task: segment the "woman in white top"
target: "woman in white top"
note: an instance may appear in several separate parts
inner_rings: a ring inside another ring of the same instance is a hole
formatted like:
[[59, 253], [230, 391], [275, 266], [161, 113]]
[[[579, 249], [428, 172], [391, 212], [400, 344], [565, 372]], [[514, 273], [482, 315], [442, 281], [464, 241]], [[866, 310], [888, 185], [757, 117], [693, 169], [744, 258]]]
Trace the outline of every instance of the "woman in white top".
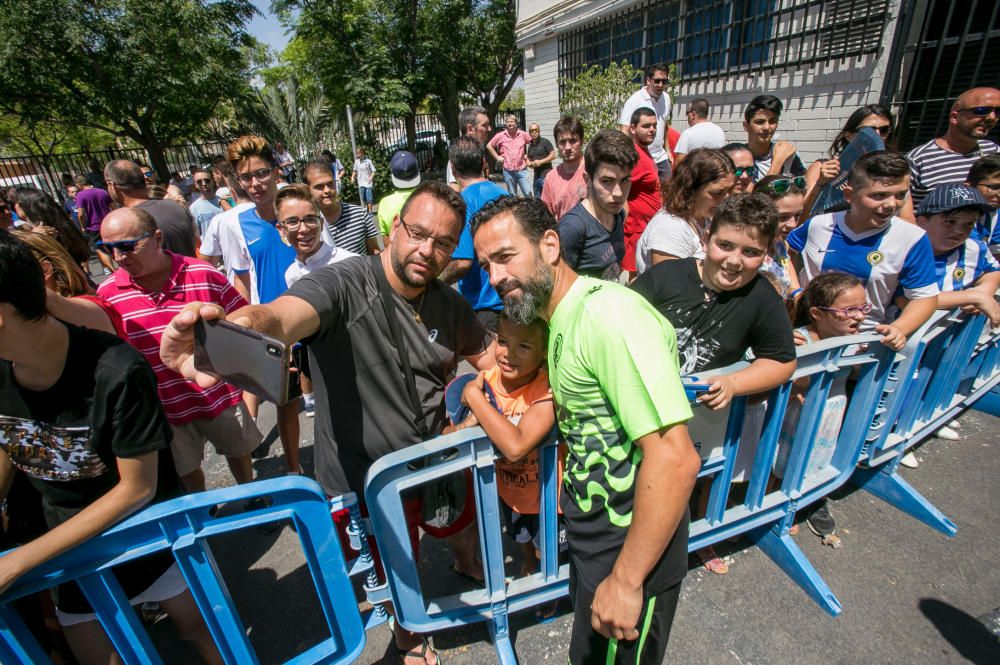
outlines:
[[731, 193], [736, 181], [733, 160], [722, 151], [713, 149], [695, 149], [678, 166], [664, 193], [664, 208], [653, 217], [637, 243], [636, 266], [639, 273], [664, 260], [694, 257], [704, 259], [704, 237], [707, 226], [717, 206]]

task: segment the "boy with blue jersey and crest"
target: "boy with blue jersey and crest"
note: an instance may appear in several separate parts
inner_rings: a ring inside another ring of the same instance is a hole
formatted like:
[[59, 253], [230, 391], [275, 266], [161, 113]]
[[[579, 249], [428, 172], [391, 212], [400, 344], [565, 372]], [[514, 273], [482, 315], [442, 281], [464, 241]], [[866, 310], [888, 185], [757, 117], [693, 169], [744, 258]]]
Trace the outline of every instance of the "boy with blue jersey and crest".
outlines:
[[987, 250], [972, 236], [980, 216], [992, 211], [987, 202], [974, 188], [959, 184], [944, 184], [935, 188], [924, 198], [917, 210], [917, 224], [926, 232], [934, 253], [934, 267], [939, 288], [938, 309], [970, 307], [989, 316], [994, 326], [1000, 325], [1000, 307], [993, 296], [1000, 286], [1000, 266]]
[[965, 184], [977, 190], [990, 208], [980, 219], [971, 236], [982, 246], [986, 246], [994, 257], [1000, 255], [1000, 223], [998, 223], [998, 209], [1000, 209], [1000, 153], [983, 157], [973, 164], [969, 171]]
[[[862, 330], [883, 334], [883, 343], [896, 350], [902, 348], [907, 338], [927, 320], [936, 308], [939, 289], [934, 268], [932, 247], [925, 232], [919, 227], [896, 216], [909, 195], [909, 166], [904, 156], [895, 152], [877, 151], [862, 156], [852, 166], [844, 193], [845, 199], [851, 206], [849, 210], [815, 216], [788, 235], [787, 242], [790, 248], [801, 256], [803, 267], [803, 287], [818, 274], [832, 270], [848, 273], [862, 279], [872, 309], [862, 326]], [[887, 314], [898, 288], [908, 300], [898, 318], [892, 321]]]

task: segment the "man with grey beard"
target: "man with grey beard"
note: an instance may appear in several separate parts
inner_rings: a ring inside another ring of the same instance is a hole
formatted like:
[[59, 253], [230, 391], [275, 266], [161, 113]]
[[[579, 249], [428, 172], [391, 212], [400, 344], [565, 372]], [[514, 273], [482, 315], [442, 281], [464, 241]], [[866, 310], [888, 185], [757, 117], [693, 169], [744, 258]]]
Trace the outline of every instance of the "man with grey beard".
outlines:
[[511, 319], [525, 324], [540, 316], [550, 324], [548, 363], [559, 428], [569, 448], [561, 506], [565, 518], [570, 555], [570, 595], [575, 611], [568, 661], [574, 665], [596, 662], [658, 664], [662, 663], [687, 564], [688, 500], [701, 464], [684, 423], [693, 416], [680, 381], [675, 331], [641, 296], [618, 284], [576, 275], [563, 259], [555, 219], [543, 203], [533, 199], [503, 198], [486, 205], [472, 220], [475, 251]]

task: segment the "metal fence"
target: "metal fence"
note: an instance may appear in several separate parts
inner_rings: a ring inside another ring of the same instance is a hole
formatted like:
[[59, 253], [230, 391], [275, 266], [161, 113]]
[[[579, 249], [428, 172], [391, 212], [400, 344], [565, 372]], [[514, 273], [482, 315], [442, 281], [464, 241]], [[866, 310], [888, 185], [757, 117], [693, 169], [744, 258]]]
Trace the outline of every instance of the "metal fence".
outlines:
[[[357, 128], [363, 135], [390, 150], [405, 149], [407, 144], [405, 122], [404, 118], [382, 117], [371, 117]], [[437, 114], [417, 114], [415, 120], [417, 149], [421, 148], [421, 144], [425, 144], [428, 148], [433, 146], [439, 135], [447, 142], [447, 133]], [[495, 133], [503, 129], [505, 116], [511, 114], [518, 118], [519, 128], [526, 129], [525, 109], [521, 108], [497, 113], [491, 122]]]
[[636, 68], [659, 62], [676, 63], [678, 75], [686, 82], [728, 75], [789, 68], [872, 54], [878, 51], [889, 16], [889, 0], [656, 0], [644, 2], [561, 35], [559, 39], [559, 75], [561, 83], [573, 78], [586, 66], [626, 61]]
[[[1000, 80], [1000, 61], [994, 56], [1000, 45], [1000, 3], [995, 0], [966, 0], [960, 3], [949, 0], [903, 1], [889, 70], [881, 96], [883, 104], [891, 104], [898, 115], [897, 136], [900, 145], [917, 146], [945, 132], [951, 105], [961, 92], [977, 86], [996, 86]], [[996, 127], [989, 138], [1000, 141], [1000, 127]], [[901, 79], [904, 83], [896, 88]]]

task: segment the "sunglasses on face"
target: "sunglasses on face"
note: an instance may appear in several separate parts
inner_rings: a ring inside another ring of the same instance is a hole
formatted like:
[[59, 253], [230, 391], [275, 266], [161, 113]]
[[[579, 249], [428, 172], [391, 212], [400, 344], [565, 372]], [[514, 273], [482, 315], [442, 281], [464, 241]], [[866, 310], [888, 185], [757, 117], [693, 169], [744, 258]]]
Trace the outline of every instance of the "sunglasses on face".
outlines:
[[817, 307], [819, 310], [832, 312], [844, 318], [850, 318], [859, 314], [867, 316], [871, 312], [873, 307], [871, 303], [865, 303], [864, 305], [858, 306], [853, 306], [844, 308], [822, 307]]
[[797, 177], [779, 179], [766, 183], [768, 188], [776, 194], [783, 194], [793, 187], [799, 190], [804, 190], [806, 186], [806, 179], [802, 176], [795, 176]]
[[664, 85], [668, 83], [668, 79], [666, 78], [653, 78], [651, 79], [655, 84]]
[[880, 125], [876, 126], [870, 125], [865, 126], [874, 130], [878, 133], [881, 138], [885, 139], [890, 135], [891, 131], [891, 125], [885, 124], [887, 125]]
[[321, 221], [318, 215], [307, 215], [301, 218], [291, 217], [281, 222], [282, 226], [287, 230], [292, 231], [296, 231], [300, 226], [304, 226], [308, 228], [317, 228], [320, 224]]
[[239, 174], [238, 179], [242, 184], [247, 185], [251, 184], [254, 179], [262, 182], [268, 180], [273, 173], [273, 168], [263, 168], [251, 172]]
[[144, 177], [149, 178], [153, 177], [154, 173], [152, 170], [143, 172]]
[[981, 187], [985, 187], [989, 191], [995, 193], [1000, 192], [1000, 183], [981, 183], [977, 186]]
[[109, 242], [99, 241], [95, 243], [95, 247], [99, 250], [103, 250], [107, 253], [111, 254], [116, 250], [122, 254], [129, 254], [135, 251], [140, 241], [152, 235], [152, 232], [147, 232], [133, 239], [113, 242]]
[[212, 184], [213, 181], [210, 179], [200, 179], [195, 181], [196, 184], [199, 185]]
[[744, 167], [735, 167], [734, 171], [734, 175], [738, 178], [752, 175], [755, 166], [746, 166]]
[[959, 109], [960, 112], [968, 112], [977, 117], [985, 117], [994, 114], [1000, 116], [1000, 106], [980, 106], [976, 107], [972, 107]]

